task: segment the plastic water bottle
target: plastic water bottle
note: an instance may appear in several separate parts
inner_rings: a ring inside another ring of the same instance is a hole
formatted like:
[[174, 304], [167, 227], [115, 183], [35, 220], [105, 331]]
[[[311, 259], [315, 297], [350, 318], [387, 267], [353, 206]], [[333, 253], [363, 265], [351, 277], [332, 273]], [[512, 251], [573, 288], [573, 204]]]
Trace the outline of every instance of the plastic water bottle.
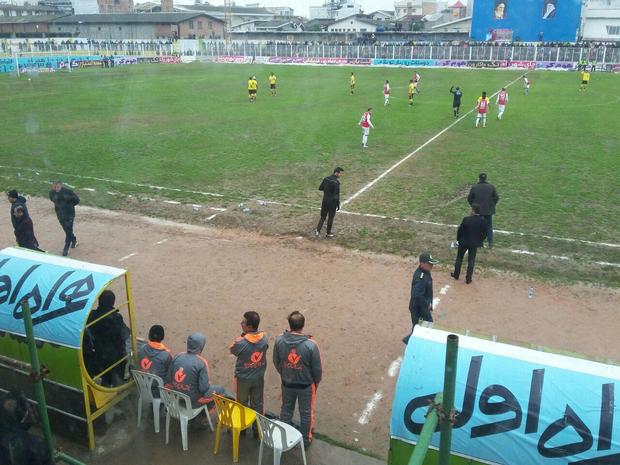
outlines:
[[534, 297], [534, 289], [531, 285], [528, 289], [528, 298], [531, 299]]

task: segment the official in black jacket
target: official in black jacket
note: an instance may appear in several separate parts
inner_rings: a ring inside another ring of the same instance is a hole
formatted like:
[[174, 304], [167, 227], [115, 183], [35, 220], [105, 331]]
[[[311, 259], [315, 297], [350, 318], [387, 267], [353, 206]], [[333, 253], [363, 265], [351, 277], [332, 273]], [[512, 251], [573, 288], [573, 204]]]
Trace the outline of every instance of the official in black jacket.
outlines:
[[327, 218], [327, 226], [326, 237], [333, 237], [332, 228], [336, 212], [340, 207], [340, 185], [339, 178], [344, 170], [338, 166], [334, 171], [332, 175], [324, 178], [319, 186], [319, 190], [323, 192], [323, 197], [320, 218], [314, 236], [319, 237], [323, 225], [326, 218]]
[[18, 246], [38, 251], [43, 251], [39, 248], [39, 244], [35, 236], [33, 223], [29, 215], [25, 206], [19, 205], [14, 209], [14, 216], [16, 220], [15, 233]]
[[493, 231], [492, 218], [496, 210], [496, 206], [499, 201], [499, 197], [495, 186], [487, 182], [487, 174], [482, 172], [479, 176], [479, 182], [471, 188], [470, 192], [467, 199], [470, 206], [477, 204], [480, 210], [480, 215], [486, 220], [487, 224], [486, 236], [490, 249], [493, 245]]
[[427, 252], [422, 252], [419, 257], [419, 265], [413, 274], [409, 306], [409, 310], [411, 314], [412, 328], [411, 334], [402, 339], [405, 344], [407, 344], [415, 326], [421, 320], [431, 322], [433, 321], [432, 313], [433, 293], [432, 275], [431, 272], [434, 264], [439, 262]]
[[69, 247], [75, 248], [78, 242], [76, 237], [73, 232], [73, 228], [75, 216], [75, 207], [80, 201], [79, 197], [71, 190], [64, 187], [61, 181], [54, 181], [52, 190], [49, 193], [49, 198], [54, 204], [55, 210], [58, 220], [64, 231], [66, 236], [63, 251], [63, 256], [68, 256]]
[[450, 274], [454, 279], [458, 280], [459, 278], [463, 259], [466, 251], [468, 255], [468, 263], [466, 275], [466, 283], [471, 284], [474, 268], [477, 248], [483, 246], [483, 242], [486, 237], [487, 226], [487, 222], [480, 214], [480, 207], [476, 204], [472, 204], [470, 216], [464, 218], [457, 231], [458, 250], [455, 265], [454, 272]]

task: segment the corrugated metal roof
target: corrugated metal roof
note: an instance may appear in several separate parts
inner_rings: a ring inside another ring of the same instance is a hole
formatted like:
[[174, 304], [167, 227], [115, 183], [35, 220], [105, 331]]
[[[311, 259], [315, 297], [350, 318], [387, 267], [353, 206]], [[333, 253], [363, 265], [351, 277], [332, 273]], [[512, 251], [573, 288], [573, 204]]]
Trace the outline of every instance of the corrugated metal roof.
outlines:
[[67, 15], [39, 15], [17, 16], [0, 16], [0, 23], [5, 24], [20, 24], [43, 23], [47, 23]]
[[208, 15], [203, 12], [173, 12], [165, 13], [148, 13], [126, 14], [96, 14], [74, 15], [64, 17], [52, 22], [61, 23], [90, 23], [94, 24], [113, 23], [178, 23], [195, 18], [199, 16], [206, 16], [216, 21], [223, 22], [221, 19]]

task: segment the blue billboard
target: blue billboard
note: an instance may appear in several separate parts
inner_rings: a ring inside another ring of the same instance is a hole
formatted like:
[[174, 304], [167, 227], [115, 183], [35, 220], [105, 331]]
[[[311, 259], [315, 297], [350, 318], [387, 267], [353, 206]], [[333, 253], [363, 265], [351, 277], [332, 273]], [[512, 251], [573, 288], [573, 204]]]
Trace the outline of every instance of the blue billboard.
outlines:
[[577, 37], [580, 22], [581, 8], [581, 0], [475, 0], [473, 8], [471, 33], [471, 37], [476, 40], [485, 41], [507, 40], [529, 42], [543, 41], [548, 42], [574, 42]]

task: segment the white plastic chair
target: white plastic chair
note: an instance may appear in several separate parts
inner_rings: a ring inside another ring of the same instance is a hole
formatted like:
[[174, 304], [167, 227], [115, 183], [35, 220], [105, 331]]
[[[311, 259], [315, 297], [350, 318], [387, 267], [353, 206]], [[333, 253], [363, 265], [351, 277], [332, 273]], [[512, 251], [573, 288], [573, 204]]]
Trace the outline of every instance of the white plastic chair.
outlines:
[[159, 376], [152, 374], [132, 369], [131, 372], [139, 390], [138, 411], [137, 426], [140, 428], [142, 416], [142, 409], [143, 403], [151, 403], [152, 405], [154, 421], [154, 428], [156, 433], [159, 433], [160, 429], [160, 411], [161, 399], [153, 396], [152, 386], [155, 384], [156, 389], [164, 386], [164, 382]]
[[193, 410], [191, 400], [186, 394], [165, 388], [160, 387], [160, 397], [166, 409], [166, 444], [169, 444], [169, 433], [170, 417], [179, 419], [181, 431], [183, 450], [188, 451], [188, 424], [190, 420], [196, 417], [203, 411], [205, 411], [211, 431], [215, 430], [206, 404]]
[[273, 465], [280, 465], [281, 454], [293, 448], [298, 444], [300, 444], [302, 454], [303, 464], [306, 465], [306, 460], [305, 451], [302, 434], [296, 428], [278, 420], [271, 420], [257, 413], [256, 416], [261, 436], [261, 441], [259, 453], [258, 465], [262, 463], [263, 448], [264, 444], [273, 449], [274, 458]]

